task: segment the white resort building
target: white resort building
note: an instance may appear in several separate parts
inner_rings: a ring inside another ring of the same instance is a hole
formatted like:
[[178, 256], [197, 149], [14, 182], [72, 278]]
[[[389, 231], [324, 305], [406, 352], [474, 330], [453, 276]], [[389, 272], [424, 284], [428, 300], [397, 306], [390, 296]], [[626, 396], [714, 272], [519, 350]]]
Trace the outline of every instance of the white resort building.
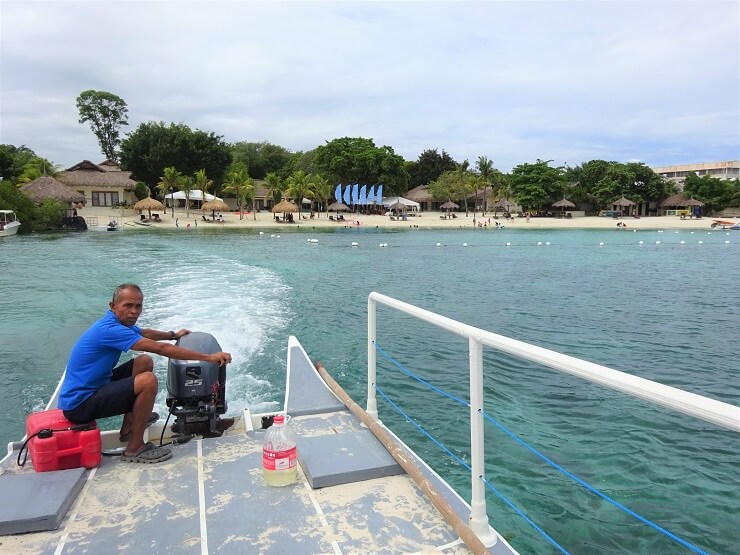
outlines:
[[740, 178], [740, 160], [698, 163], [658, 167], [652, 167], [653, 172], [675, 183], [682, 188], [686, 177], [692, 172], [700, 177], [707, 175], [715, 178], [731, 180]]

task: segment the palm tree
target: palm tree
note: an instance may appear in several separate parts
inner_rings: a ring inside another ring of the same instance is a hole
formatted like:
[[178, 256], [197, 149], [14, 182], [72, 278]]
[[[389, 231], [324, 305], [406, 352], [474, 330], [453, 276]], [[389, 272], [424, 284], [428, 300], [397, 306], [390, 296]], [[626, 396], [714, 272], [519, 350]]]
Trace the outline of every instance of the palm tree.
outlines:
[[224, 192], [233, 193], [236, 197], [240, 215], [240, 220], [243, 219], [243, 203], [251, 199], [253, 204], [253, 214], [256, 221], [256, 212], [254, 209], [254, 194], [255, 190], [254, 181], [248, 174], [246, 165], [241, 162], [237, 162], [232, 165], [230, 170], [227, 174], [223, 189]]
[[455, 179], [454, 184], [456, 192], [465, 200], [466, 218], [468, 215], [468, 197], [471, 191], [469, 180], [469, 162], [466, 158], [462, 163], [458, 164], [454, 174]]
[[278, 203], [284, 189], [284, 186], [279, 176], [274, 172], [270, 172], [265, 175], [266, 197], [272, 199], [274, 204]]
[[[494, 177], [493, 161], [489, 160], [486, 156], [480, 156], [477, 161], [477, 166], [478, 172], [483, 181], [485, 187], [491, 187], [493, 193], [493, 175]], [[483, 216], [485, 216], [487, 196], [484, 195], [483, 204]]]
[[[165, 199], [168, 192], [174, 193], [175, 188], [178, 186], [182, 177], [179, 171], [173, 166], [164, 168], [164, 175], [162, 176], [157, 184], [157, 188], [163, 195]], [[174, 198], [172, 198], [172, 217], [174, 217]]]
[[286, 181], [287, 188], [286, 191], [287, 195], [295, 199], [298, 206], [299, 214], [299, 220], [301, 215], [302, 203], [303, 198], [313, 198], [313, 194], [310, 181], [309, 182], [308, 175], [302, 170], [297, 170], [290, 175]]
[[57, 165], [41, 157], [32, 157], [25, 165], [21, 174], [18, 179], [18, 183], [26, 183], [43, 176], [48, 176], [52, 177], [56, 176], [60, 167]]
[[328, 216], [328, 202], [332, 194], [332, 186], [328, 179], [324, 176], [319, 174], [310, 174], [309, 177], [315, 198], [320, 199], [323, 204]]
[[193, 177], [189, 176], [181, 175], [178, 181], [178, 185], [181, 191], [183, 191], [185, 195], [186, 217], [189, 217], [189, 212], [190, 194], [194, 188], [194, 182]]
[[207, 178], [204, 168], [195, 172], [194, 177], [195, 189], [200, 189], [202, 193], [202, 202], [206, 201], [206, 194], [209, 188], [213, 185], [213, 181]]

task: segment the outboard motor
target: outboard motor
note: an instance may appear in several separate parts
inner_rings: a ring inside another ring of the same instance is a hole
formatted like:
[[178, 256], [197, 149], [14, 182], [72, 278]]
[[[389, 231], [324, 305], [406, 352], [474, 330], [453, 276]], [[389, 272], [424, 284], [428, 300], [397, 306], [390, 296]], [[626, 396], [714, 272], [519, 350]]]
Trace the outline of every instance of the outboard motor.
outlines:
[[[219, 436], [224, 432], [218, 427], [219, 415], [224, 414], [228, 408], [225, 398], [226, 364], [220, 366], [216, 363], [202, 361], [170, 359], [168, 364], [167, 385], [167, 397], [166, 401], [171, 413], [177, 417], [173, 427], [178, 434], [194, 433], [194, 427], [203, 433], [212, 436]], [[192, 332], [179, 338], [176, 344], [181, 347], [203, 353], [210, 354], [222, 351], [221, 347], [212, 335], [201, 332]]]

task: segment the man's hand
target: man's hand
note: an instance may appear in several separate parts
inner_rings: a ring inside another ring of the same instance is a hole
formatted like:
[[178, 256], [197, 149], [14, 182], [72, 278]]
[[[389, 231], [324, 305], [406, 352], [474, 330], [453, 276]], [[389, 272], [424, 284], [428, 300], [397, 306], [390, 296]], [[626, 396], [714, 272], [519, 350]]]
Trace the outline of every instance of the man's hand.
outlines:
[[191, 333], [191, 331], [187, 329], [181, 329], [175, 333], [175, 339], [178, 339], [190, 333]]
[[226, 352], [220, 352], [209, 355], [208, 361], [211, 362], [217, 363], [221, 366], [232, 361], [231, 354]]

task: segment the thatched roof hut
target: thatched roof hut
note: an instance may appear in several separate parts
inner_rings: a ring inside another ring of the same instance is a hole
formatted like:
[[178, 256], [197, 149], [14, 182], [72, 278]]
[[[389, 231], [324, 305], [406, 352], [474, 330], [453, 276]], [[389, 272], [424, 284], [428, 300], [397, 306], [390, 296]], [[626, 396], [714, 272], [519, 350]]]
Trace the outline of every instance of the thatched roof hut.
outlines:
[[409, 190], [404, 196], [408, 199], [420, 203], [432, 202], [433, 198], [426, 185], [420, 185]]
[[690, 200], [683, 193], [679, 193], [667, 198], [661, 202], [660, 206], [663, 208], [672, 207], [680, 208], [689, 206], [688, 201]]
[[66, 185], [77, 189], [87, 187], [121, 189], [125, 191], [133, 191], [136, 183], [130, 177], [131, 172], [123, 171], [114, 163], [107, 160], [100, 165], [95, 164], [87, 160], [83, 161], [58, 174], [57, 178], [61, 182]]
[[53, 177], [47, 176], [42, 176], [22, 185], [19, 189], [36, 203], [40, 203], [44, 200], [48, 199], [52, 199], [60, 201], [64, 203], [85, 203], [85, 196], [65, 185]]

